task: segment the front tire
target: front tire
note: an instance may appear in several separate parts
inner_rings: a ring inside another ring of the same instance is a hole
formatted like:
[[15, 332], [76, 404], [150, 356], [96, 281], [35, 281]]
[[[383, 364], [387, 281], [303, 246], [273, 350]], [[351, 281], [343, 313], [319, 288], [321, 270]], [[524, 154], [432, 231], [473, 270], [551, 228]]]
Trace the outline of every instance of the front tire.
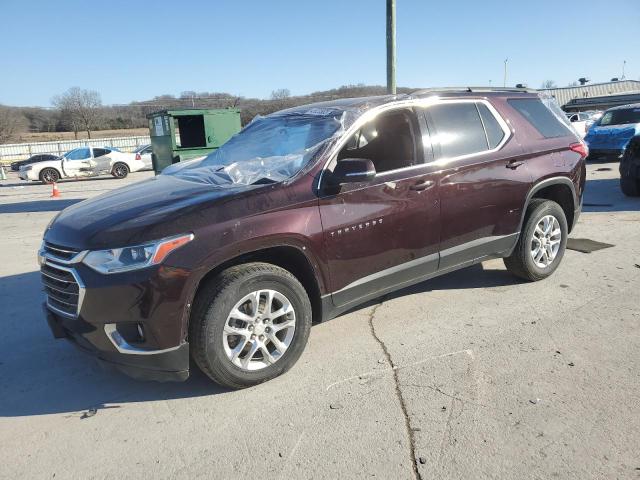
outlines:
[[112, 175], [116, 178], [121, 179], [126, 178], [129, 172], [129, 169], [127, 165], [121, 162], [114, 164], [113, 168], [112, 169]]
[[44, 168], [40, 173], [39, 177], [42, 183], [47, 184], [58, 182], [60, 178], [59, 172], [53, 168]]
[[305, 289], [291, 273], [275, 265], [264, 263], [249, 263], [229, 268], [205, 284], [200, 290], [195, 299], [189, 326], [190, 349], [195, 362], [203, 372], [220, 385], [236, 389], [252, 386], [274, 378], [288, 371], [296, 362], [304, 350], [310, 332], [312, 317], [311, 305]]
[[561, 261], [565, 251], [568, 234], [567, 220], [563, 210], [557, 203], [549, 200], [534, 198], [528, 205], [522, 230], [515, 248], [510, 257], [503, 258], [505, 265], [510, 272], [523, 279], [530, 281], [537, 281], [548, 277], [556, 270]]
[[640, 196], [640, 179], [633, 178], [624, 176], [620, 178], [620, 184], [622, 192], [627, 196], [634, 197]]

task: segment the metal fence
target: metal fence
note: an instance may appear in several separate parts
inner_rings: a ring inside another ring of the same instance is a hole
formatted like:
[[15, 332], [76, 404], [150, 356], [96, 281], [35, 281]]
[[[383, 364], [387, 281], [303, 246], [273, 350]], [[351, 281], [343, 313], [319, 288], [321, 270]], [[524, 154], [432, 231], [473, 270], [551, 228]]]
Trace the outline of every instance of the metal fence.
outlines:
[[141, 145], [150, 143], [150, 136], [130, 136], [124, 137], [89, 139], [45, 142], [14, 144], [6, 144], [0, 145], [0, 163], [8, 163], [12, 161], [25, 159], [33, 155], [47, 153], [61, 155], [66, 152], [75, 148], [84, 146], [103, 147], [114, 147], [124, 150], [132, 150]]

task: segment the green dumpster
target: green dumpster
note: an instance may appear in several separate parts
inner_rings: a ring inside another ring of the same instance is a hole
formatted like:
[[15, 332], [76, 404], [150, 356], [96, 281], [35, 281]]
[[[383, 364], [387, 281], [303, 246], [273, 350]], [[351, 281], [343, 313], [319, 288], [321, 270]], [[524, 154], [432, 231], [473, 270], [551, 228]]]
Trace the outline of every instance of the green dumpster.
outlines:
[[148, 115], [152, 150], [152, 159], [154, 171], [158, 174], [165, 168], [174, 163], [205, 155], [218, 148], [241, 129], [240, 110], [236, 109], [183, 109], [179, 110], [163, 110]]

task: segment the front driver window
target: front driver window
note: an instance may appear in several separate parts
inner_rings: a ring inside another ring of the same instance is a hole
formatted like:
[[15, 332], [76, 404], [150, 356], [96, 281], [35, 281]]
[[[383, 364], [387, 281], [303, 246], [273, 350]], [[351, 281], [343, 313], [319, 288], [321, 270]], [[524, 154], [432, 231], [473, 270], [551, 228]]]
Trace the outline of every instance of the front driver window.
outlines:
[[348, 140], [345, 146], [338, 155], [338, 161], [345, 158], [360, 158], [372, 160], [377, 173], [409, 167], [418, 163], [418, 158], [414, 136], [415, 127], [413, 113], [409, 111], [400, 111], [382, 115], [367, 123]]
[[89, 148], [80, 148], [73, 150], [70, 152], [65, 156], [67, 160], [83, 160], [87, 159], [91, 157], [91, 153]]

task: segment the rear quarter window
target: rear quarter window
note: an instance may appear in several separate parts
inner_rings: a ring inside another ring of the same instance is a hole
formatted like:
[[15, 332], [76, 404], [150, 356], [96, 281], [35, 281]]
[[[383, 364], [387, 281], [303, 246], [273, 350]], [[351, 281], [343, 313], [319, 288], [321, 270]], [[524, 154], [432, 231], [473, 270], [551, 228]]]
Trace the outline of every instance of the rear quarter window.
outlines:
[[507, 102], [532, 124], [537, 131], [546, 138], [556, 138], [572, 135], [566, 126], [559, 121], [556, 117], [539, 99], [533, 98], [525, 98], [523, 99], [509, 99]]
[[486, 133], [490, 150], [496, 148], [500, 143], [504, 137], [505, 133], [493, 114], [490, 112], [488, 107], [483, 103], [478, 102], [477, 105]]

